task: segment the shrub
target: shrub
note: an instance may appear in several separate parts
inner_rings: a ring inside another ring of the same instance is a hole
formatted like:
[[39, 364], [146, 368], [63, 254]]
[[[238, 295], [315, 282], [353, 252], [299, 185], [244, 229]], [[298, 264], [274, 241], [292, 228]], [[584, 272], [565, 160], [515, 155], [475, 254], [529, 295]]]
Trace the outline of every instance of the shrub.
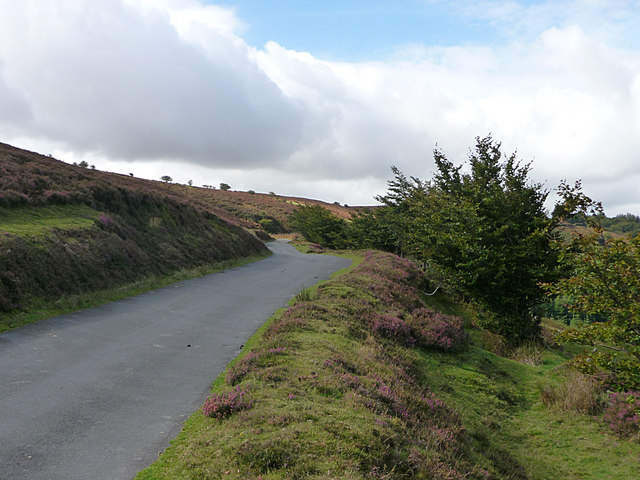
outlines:
[[609, 395], [609, 406], [605, 409], [604, 419], [610, 428], [619, 436], [623, 438], [629, 438], [640, 439], [640, 392], [634, 391], [624, 393], [616, 392]]
[[226, 418], [237, 412], [251, 408], [254, 402], [248, 398], [248, 391], [238, 386], [225, 393], [214, 394], [207, 399], [202, 409], [205, 416], [216, 418]]
[[429, 348], [434, 348], [442, 350], [459, 350], [468, 344], [469, 339], [468, 334], [464, 331], [462, 320], [458, 317], [450, 316], [425, 308], [415, 310], [409, 322], [411, 326], [413, 334], [417, 341], [418, 345]]
[[483, 348], [488, 351], [498, 356], [503, 357], [508, 357], [510, 353], [510, 349], [508, 344], [506, 340], [503, 336], [499, 334], [493, 333], [487, 330], [483, 330], [481, 333], [481, 340]]
[[338, 248], [343, 245], [347, 223], [342, 219], [337, 217], [328, 210], [317, 204], [312, 206], [300, 206], [294, 213], [291, 219], [295, 229], [304, 236], [307, 241], [331, 248]]
[[415, 338], [412, 336], [410, 326], [404, 321], [394, 316], [380, 314], [372, 314], [368, 322], [372, 331], [383, 338], [387, 338], [408, 346], [414, 346], [416, 342]]
[[18, 307], [23, 297], [22, 291], [20, 287], [20, 279], [12, 272], [6, 271], [1, 273], [0, 274], [0, 311], [5, 311], [7, 312]]

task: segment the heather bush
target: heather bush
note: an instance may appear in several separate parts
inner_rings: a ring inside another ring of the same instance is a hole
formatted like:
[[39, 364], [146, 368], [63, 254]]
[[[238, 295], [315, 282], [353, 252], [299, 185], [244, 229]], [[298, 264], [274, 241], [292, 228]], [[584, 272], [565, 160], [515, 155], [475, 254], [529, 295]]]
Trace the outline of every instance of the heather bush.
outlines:
[[374, 333], [384, 338], [390, 339], [399, 343], [410, 347], [415, 345], [416, 341], [412, 335], [410, 326], [406, 322], [396, 316], [373, 313], [368, 320], [369, 327]]
[[250, 409], [253, 405], [253, 400], [249, 399], [248, 391], [237, 386], [229, 391], [221, 393], [215, 393], [211, 395], [203, 405], [202, 410], [204, 415], [213, 418], [226, 418], [240, 411]]
[[640, 392], [634, 391], [624, 393], [620, 392], [611, 393], [609, 397], [609, 404], [605, 410], [604, 415], [604, 421], [616, 434], [622, 438], [632, 438], [636, 440], [640, 440]]
[[422, 308], [414, 311], [408, 321], [418, 345], [428, 348], [433, 348], [448, 351], [456, 351], [466, 346], [469, 340], [468, 334], [464, 330], [462, 321], [459, 317], [449, 316], [426, 308]]

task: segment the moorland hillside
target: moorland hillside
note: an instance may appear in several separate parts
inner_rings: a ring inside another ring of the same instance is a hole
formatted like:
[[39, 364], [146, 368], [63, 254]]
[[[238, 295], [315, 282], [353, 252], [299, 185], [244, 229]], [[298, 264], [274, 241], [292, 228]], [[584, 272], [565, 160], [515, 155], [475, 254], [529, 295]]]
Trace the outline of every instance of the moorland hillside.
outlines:
[[116, 287], [149, 276], [162, 276], [180, 270], [236, 259], [267, 254], [267, 249], [262, 241], [240, 226], [241, 222], [217, 217], [215, 202], [202, 200], [177, 186], [70, 165], [54, 159], [0, 143], [0, 311], [5, 313], [28, 307], [32, 302], [57, 300], [61, 297]]

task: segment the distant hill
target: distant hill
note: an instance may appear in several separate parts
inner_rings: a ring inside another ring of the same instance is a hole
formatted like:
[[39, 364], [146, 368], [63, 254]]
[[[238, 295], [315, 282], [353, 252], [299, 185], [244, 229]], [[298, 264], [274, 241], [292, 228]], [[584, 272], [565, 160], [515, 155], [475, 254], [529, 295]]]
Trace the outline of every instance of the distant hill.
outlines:
[[[599, 220], [603, 228], [608, 232], [613, 233], [630, 238], [632, 238], [640, 234], [640, 216], [629, 213], [625, 214], [620, 214], [614, 217], [601, 216]], [[567, 219], [567, 223], [576, 227], [586, 227], [587, 223], [585, 217], [577, 214]]]
[[223, 218], [215, 213], [222, 210], [210, 196], [201, 198], [196, 189], [103, 172], [66, 163], [0, 143], [0, 312], [8, 312], [25, 307], [34, 301], [54, 300], [66, 295], [73, 295], [119, 286], [150, 276], [162, 276], [180, 270], [228, 260], [267, 254], [268, 250], [262, 242], [240, 226], [245, 222], [227, 215]]
[[269, 194], [238, 191], [225, 191], [211, 188], [191, 187], [179, 184], [166, 185], [174, 195], [187, 195], [190, 202], [219, 216], [234, 224], [253, 230], [262, 230], [275, 234], [292, 232], [290, 217], [298, 206], [305, 205], [320, 205], [326, 208], [339, 217], [347, 219], [351, 217], [351, 213], [360, 207], [345, 207], [338, 204], [303, 198], [278, 195], [274, 193]]

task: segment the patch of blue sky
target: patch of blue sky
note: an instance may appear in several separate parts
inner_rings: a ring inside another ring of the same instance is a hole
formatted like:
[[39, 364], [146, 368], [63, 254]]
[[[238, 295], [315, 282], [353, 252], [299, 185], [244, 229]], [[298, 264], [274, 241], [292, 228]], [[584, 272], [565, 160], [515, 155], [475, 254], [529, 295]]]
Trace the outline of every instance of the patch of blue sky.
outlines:
[[640, 44], [640, 37], [636, 33], [640, 25], [640, 2], [636, 0], [605, 1], [601, 0], [403, 0], [234, 0], [223, 4], [235, 8], [237, 17], [249, 27], [241, 35], [250, 45], [261, 48], [269, 41], [274, 41], [286, 48], [308, 52], [318, 58], [347, 61], [383, 60], [410, 46], [496, 46], [512, 42], [532, 42], [545, 29], [575, 25], [589, 31], [608, 25], [602, 32], [608, 42], [633, 48]]
[[287, 48], [309, 52], [317, 57], [333, 60], [353, 61], [382, 59], [409, 45], [432, 45], [445, 46], [471, 44], [485, 44], [495, 38], [491, 27], [465, 15], [460, 15], [446, 2], [427, 2], [415, 0], [354, 0], [346, 1], [328, 0], [316, 1], [282, 0], [267, 1], [255, 0], [238, 0], [228, 5], [235, 7], [237, 17], [249, 27], [241, 36], [251, 45], [261, 48], [267, 41], [274, 41]]

